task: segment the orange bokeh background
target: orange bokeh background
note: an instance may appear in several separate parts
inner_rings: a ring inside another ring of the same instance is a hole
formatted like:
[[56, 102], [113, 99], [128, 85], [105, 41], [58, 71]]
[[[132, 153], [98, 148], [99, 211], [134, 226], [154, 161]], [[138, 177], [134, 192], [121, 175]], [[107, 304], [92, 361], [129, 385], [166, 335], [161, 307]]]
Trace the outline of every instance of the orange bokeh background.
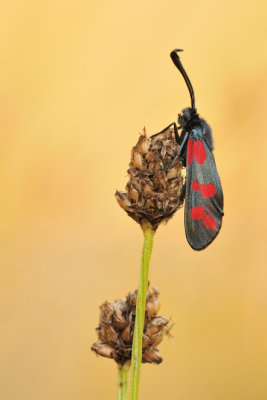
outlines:
[[195, 89], [197, 109], [212, 127], [215, 141], [215, 157], [225, 193], [225, 215], [220, 235], [209, 248], [201, 252], [194, 252], [185, 240], [182, 210], [156, 233], [149, 280], [161, 291], [162, 315], [172, 316], [175, 345], [166, 340], [160, 346], [164, 361], [160, 366], [146, 365], [142, 368], [140, 399], [223, 400], [265, 400], [267, 396], [267, 322], [266, 259], [267, 219], [266, 153], [267, 147], [266, 118], [267, 68], [266, 2], [262, 1], [159, 1], [29, 0], [0, 0], [0, 120], [1, 126], [0, 167], [1, 325], [1, 369], [0, 396], [2, 400], [116, 399], [116, 369], [113, 361], [97, 357], [89, 350], [96, 337], [99, 306], [103, 301], [122, 297], [137, 286], [142, 243], [142, 231], [116, 204], [114, 191], [125, 188], [130, 151], [145, 124], [149, 134], [155, 133], [177, 118], [177, 113], [190, 104], [187, 87], [168, 56], [173, 48], [183, 48], [182, 60]]

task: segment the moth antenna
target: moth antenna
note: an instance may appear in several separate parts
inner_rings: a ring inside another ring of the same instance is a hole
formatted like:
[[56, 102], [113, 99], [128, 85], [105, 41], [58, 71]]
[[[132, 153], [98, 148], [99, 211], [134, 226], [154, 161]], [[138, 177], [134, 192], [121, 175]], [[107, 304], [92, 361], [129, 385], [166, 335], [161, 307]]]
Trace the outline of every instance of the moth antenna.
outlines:
[[182, 49], [174, 49], [170, 54], [171, 59], [182, 75], [185, 81], [189, 91], [191, 99], [191, 108], [196, 111], [195, 106], [195, 97], [193, 88], [189, 78], [185, 70], [184, 69], [182, 64], [180, 58], [177, 53], [183, 51]]

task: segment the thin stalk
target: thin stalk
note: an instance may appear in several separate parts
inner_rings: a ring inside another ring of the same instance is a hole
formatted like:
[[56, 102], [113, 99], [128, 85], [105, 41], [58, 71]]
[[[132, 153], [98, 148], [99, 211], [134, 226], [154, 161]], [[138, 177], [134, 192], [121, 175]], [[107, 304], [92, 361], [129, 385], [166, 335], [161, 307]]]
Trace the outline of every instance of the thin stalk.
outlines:
[[131, 368], [130, 393], [129, 400], [137, 400], [138, 398], [139, 385], [141, 369], [142, 355], [142, 342], [144, 326], [146, 299], [148, 284], [149, 263], [150, 261], [153, 244], [154, 232], [149, 223], [143, 223], [142, 226], [144, 236], [144, 240], [140, 272], [138, 293], [137, 297], [136, 312], [134, 332], [133, 343], [132, 347]]
[[127, 362], [123, 365], [124, 366], [118, 365], [118, 400], [126, 400], [127, 398], [128, 377], [128, 376], [130, 364], [131, 363]]

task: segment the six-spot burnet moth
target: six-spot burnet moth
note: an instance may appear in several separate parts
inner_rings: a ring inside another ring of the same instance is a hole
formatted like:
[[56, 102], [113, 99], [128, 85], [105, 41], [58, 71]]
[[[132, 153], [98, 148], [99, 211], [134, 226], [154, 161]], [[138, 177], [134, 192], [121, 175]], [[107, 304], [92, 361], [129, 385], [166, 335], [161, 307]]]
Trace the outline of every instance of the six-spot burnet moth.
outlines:
[[[186, 108], [178, 116], [178, 128], [175, 122], [166, 127], [161, 133], [173, 125], [176, 140], [180, 146], [179, 150], [172, 165], [177, 158], [181, 158], [186, 169], [185, 208], [184, 218], [186, 237], [191, 247], [196, 250], [201, 250], [205, 248], [215, 239], [221, 228], [223, 214], [223, 193], [213, 154], [213, 142], [211, 128], [204, 119], [200, 118], [195, 107], [195, 98], [192, 85], [177, 53], [183, 50], [178, 49], [171, 52], [171, 59], [182, 75], [185, 81], [189, 91], [191, 99], [191, 108]], [[178, 133], [178, 129], [182, 129], [179, 137]]]

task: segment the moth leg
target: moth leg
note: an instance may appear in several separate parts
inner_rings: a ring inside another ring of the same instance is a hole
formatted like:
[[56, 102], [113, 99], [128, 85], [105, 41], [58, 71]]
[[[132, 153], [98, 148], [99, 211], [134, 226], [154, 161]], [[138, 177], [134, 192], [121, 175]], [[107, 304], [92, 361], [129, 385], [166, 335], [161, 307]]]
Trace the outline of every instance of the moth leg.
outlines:
[[179, 127], [178, 129], [177, 126], [174, 122], [174, 129], [175, 139], [178, 144], [180, 144], [180, 138], [178, 132]]
[[181, 144], [180, 145], [179, 149], [176, 154], [171, 163], [165, 170], [166, 171], [170, 170], [173, 166], [177, 160], [180, 156], [185, 144], [188, 137], [188, 132], [186, 132], [186, 133]]
[[180, 206], [183, 205], [185, 199], [186, 189], [186, 181], [183, 185], [181, 193], [180, 198], [179, 204]]
[[178, 144], [179, 144], [179, 139], [178, 130], [177, 126], [175, 122], [172, 123], [165, 128], [159, 132], [155, 134], [152, 135], [151, 138], [156, 137], [156, 136], [165, 132], [172, 126], [174, 126], [174, 130], [175, 138]]

